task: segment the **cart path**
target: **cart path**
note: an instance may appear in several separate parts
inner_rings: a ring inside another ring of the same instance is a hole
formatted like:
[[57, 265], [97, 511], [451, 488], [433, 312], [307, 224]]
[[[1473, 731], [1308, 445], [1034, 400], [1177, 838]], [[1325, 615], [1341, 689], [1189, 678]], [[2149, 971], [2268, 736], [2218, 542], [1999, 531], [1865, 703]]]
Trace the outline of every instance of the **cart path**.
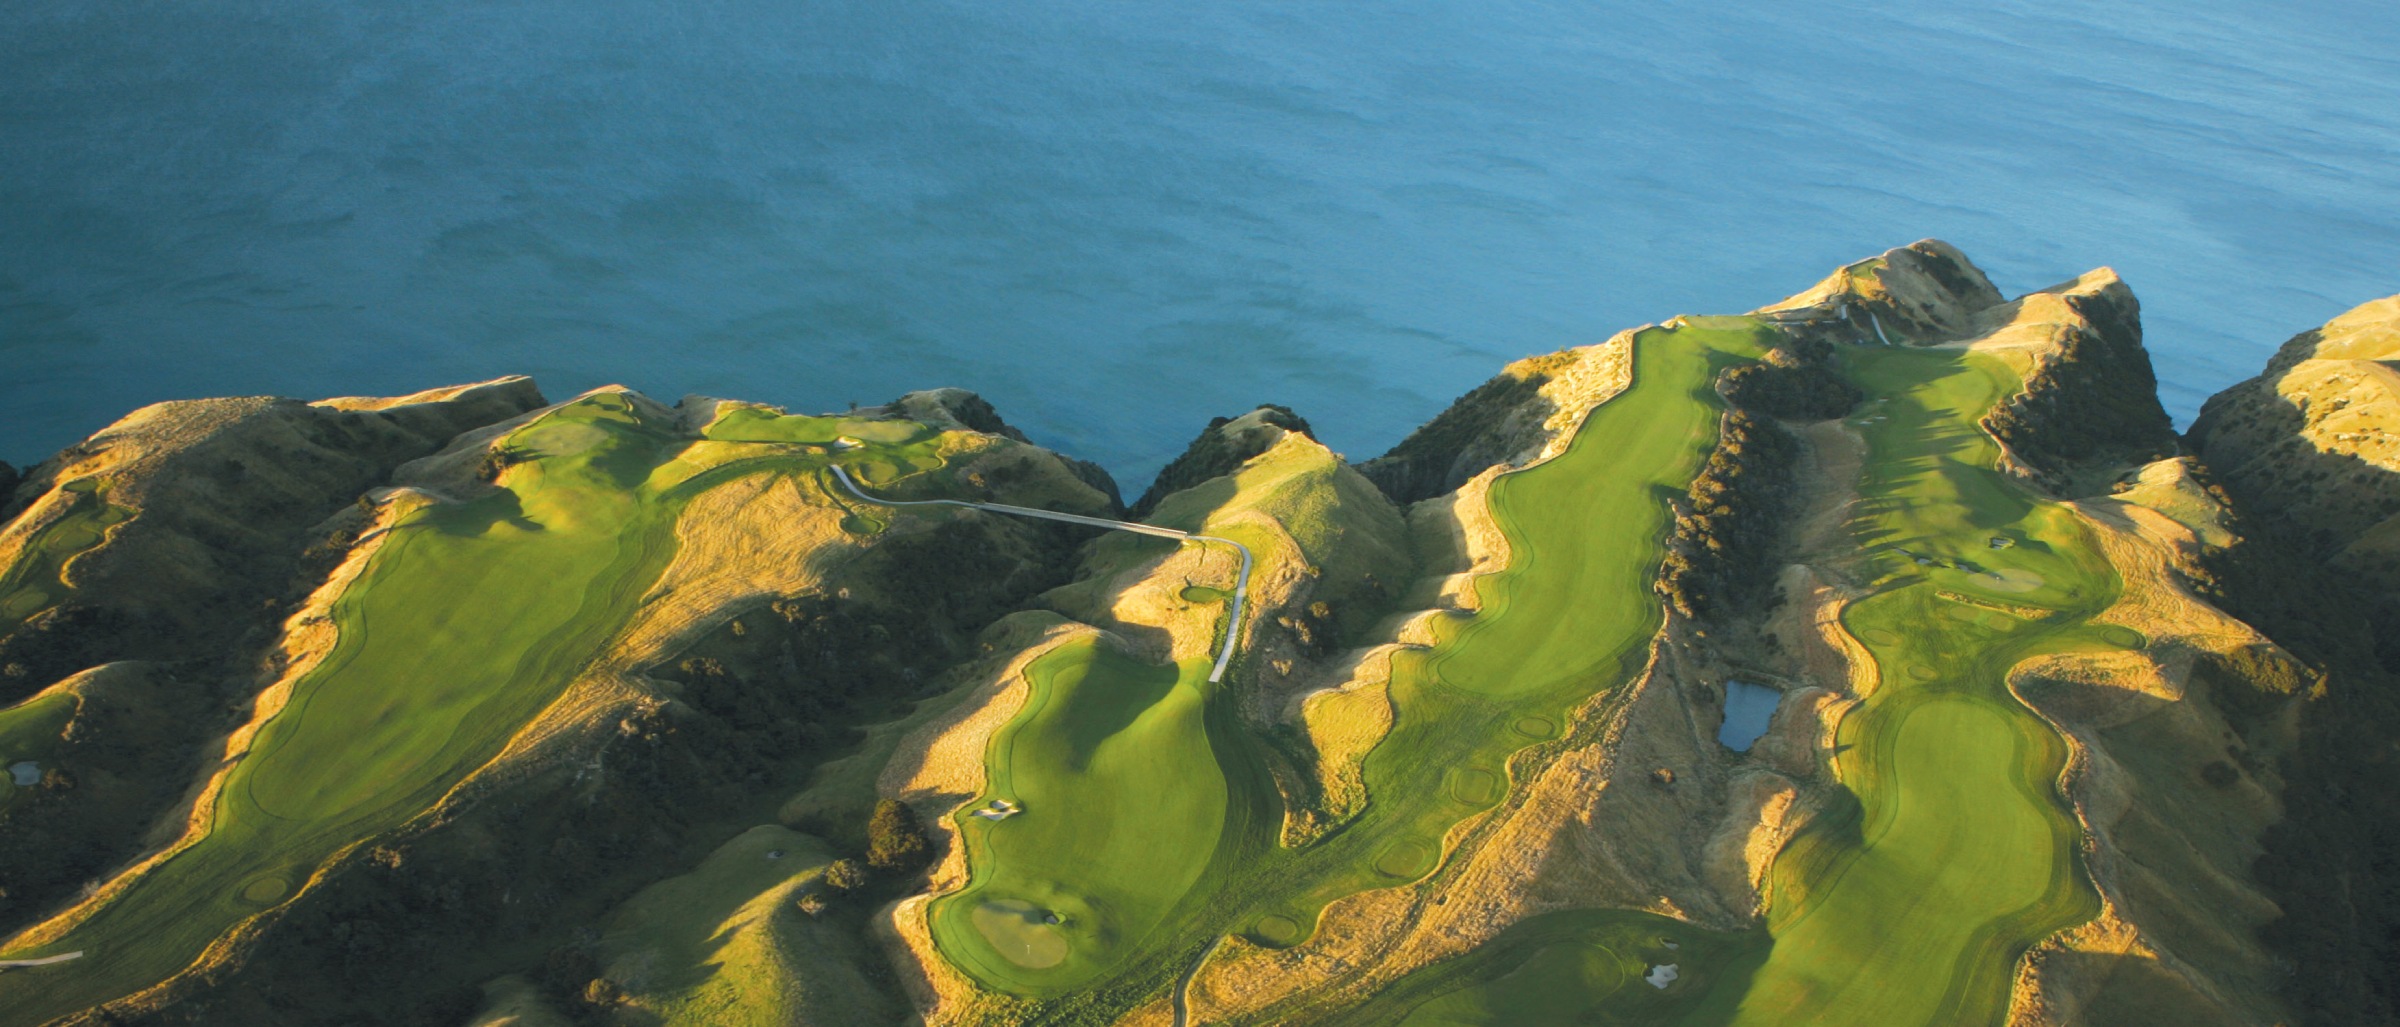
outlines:
[[1240, 555], [1239, 571], [1232, 594], [1226, 630], [1208, 680], [1213, 683], [1220, 682], [1232, 656], [1245, 605], [1247, 584], [1253, 565], [1253, 556], [1246, 546], [1227, 538], [1196, 534], [1156, 525], [1122, 521], [1001, 504], [946, 499], [907, 501], [880, 498], [865, 494], [839, 464], [829, 466], [832, 473], [853, 496], [866, 502], [890, 506], [945, 505], [1115, 530], [1120, 530], [1190, 542], [1218, 542], [1234, 547]]

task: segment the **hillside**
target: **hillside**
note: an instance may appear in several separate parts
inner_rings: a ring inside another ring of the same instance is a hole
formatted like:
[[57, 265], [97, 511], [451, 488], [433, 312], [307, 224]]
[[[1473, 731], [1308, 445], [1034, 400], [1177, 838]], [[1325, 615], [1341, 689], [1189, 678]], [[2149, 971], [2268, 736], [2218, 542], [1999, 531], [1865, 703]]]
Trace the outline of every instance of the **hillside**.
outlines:
[[1739, 315], [1682, 315], [1509, 365], [1381, 456], [1353, 465], [1284, 406], [1214, 419], [1129, 507], [1098, 467], [1033, 445], [975, 393], [944, 388], [823, 417], [698, 396], [670, 405], [616, 386], [550, 404], [521, 377], [391, 399], [193, 401], [147, 408], [24, 472], [0, 529], [0, 968], [0, 1027], [43, 1024], [1690, 1024], [2351, 1024], [2391, 1020], [2400, 893], [2385, 862], [2400, 815], [2386, 789], [2400, 675], [2400, 301], [2373, 302], [2295, 340], [2178, 439], [2158, 401], [2133, 289], [2106, 268], [2009, 299], [1959, 250], [1931, 239], [1854, 263], [1780, 302]]

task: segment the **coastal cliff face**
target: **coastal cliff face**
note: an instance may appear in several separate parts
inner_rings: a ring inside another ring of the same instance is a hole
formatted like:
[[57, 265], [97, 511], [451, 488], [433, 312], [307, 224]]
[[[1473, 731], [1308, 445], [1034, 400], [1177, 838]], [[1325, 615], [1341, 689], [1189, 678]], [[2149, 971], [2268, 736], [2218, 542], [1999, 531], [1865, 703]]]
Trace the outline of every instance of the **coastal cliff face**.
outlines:
[[[1813, 966], [1796, 912], [1850, 899], [1821, 865], [1916, 873], [1875, 856], [1860, 817], [1902, 817], [1910, 703], [1949, 725], [2014, 724], [1964, 788], [2034, 775], [1980, 799], [2056, 835], [2041, 902], [2073, 915], [1962, 958], [1954, 1021], [2036, 1025], [2362, 1023], [2391, 1016], [2400, 889], [2377, 853], [2400, 845], [2390, 738], [2400, 732], [2400, 296], [2296, 338], [2178, 440], [2158, 403], [2133, 291], [2106, 268], [2009, 300], [1957, 249], [1930, 239], [1843, 267], [1807, 291], [1739, 317], [1682, 316], [1509, 365], [1382, 456], [1353, 467], [1282, 406], [1213, 421], [1128, 509], [1105, 471], [1032, 445], [974, 392], [941, 388], [822, 418], [697, 396], [671, 406], [616, 387], [550, 405], [521, 377], [385, 400], [206, 400], [149, 407], [27, 471], [0, 516], [0, 765], [29, 758], [40, 776], [0, 796], [0, 952], [90, 948], [77, 970], [0, 974], [0, 1024], [407, 1023], [1254, 1023], [1740, 1015], [1839, 985], [1897, 993], [1926, 983], [1855, 977], [1866, 958]], [[1190, 541], [908, 502], [936, 499], [1131, 519]], [[1768, 692], [1774, 712], [1739, 743], [1723, 733], [1737, 689]], [[410, 779], [406, 796], [334, 802], [340, 780]], [[1904, 930], [1896, 918], [1825, 941], [1837, 953]], [[175, 909], [173, 929], [131, 930], [148, 908]], [[1890, 913], [1957, 898], [1927, 885]], [[412, 631], [405, 661], [369, 646]]]

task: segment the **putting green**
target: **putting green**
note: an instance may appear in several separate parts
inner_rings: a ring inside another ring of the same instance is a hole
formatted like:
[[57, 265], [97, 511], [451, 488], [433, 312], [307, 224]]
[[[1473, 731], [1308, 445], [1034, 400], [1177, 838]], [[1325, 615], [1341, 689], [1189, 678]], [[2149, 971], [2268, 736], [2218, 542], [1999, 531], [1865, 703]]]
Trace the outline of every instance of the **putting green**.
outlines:
[[1206, 715], [1209, 660], [1190, 660], [1179, 666], [1151, 666], [1087, 639], [1059, 647], [1028, 666], [1026, 709], [997, 735], [988, 750], [989, 790], [974, 806], [1004, 798], [1023, 810], [999, 822], [962, 813], [958, 820], [974, 876], [971, 886], [932, 905], [932, 930], [945, 955], [980, 978], [1031, 994], [1054, 994], [1083, 987], [1144, 950], [1146, 941], [1194, 891], [1226, 831], [1229, 809], [1227, 781], [1211, 745]]
[[[1740, 1002], [1735, 1024], [1982, 1024], [2002, 1020], [2017, 957], [2041, 937], [2090, 917], [2098, 908], [2077, 863], [2078, 830], [2054, 785], [2068, 751], [2062, 739], [2006, 690], [2005, 673], [2035, 652], [2102, 647], [2125, 636], [2087, 622], [2117, 594], [2117, 578], [2068, 510], [2032, 498], [1997, 472], [1998, 449], [1975, 423], [1994, 401], [2019, 387], [1999, 362], [1951, 351], [1860, 349], [1846, 357], [1853, 380], [1887, 400], [1858, 422], [1870, 448], [1852, 528], [1884, 578], [1843, 617], [1882, 669], [1882, 685], [1839, 725], [1832, 768], [1857, 802], [1822, 818], [1776, 858], [1767, 915], [1775, 946]], [[1988, 548], [1994, 534], [2021, 540], [2005, 550]]]
[[32, 789], [17, 787], [8, 768], [29, 761], [45, 767], [61, 739], [61, 732], [77, 710], [78, 697], [66, 691], [48, 691], [0, 711], [0, 810], [4, 810], [18, 799], [32, 793]]
[[[331, 611], [340, 633], [331, 654], [292, 686], [288, 702], [258, 730], [247, 753], [224, 778], [204, 833], [70, 928], [5, 953], [18, 958], [85, 949], [73, 972], [0, 976], [0, 1024], [36, 1023], [131, 992], [180, 970], [235, 923], [286, 897], [268, 887], [290, 888], [340, 850], [397, 826], [440, 800], [458, 781], [497, 755], [512, 735], [552, 702], [627, 621], [674, 552], [674, 521], [690, 498], [730, 480], [761, 473], [815, 473], [828, 459], [802, 451], [695, 442], [677, 434], [671, 416], [654, 421], [622, 395], [598, 394], [561, 407], [512, 433], [502, 446], [518, 458], [498, 479], [502, 489], [468, 501], [428, 505], [404, 515]], [[871, 446], [838, 457], [902, 469], [937, 465], [931, 440], [911, 428], [907, 447]]]

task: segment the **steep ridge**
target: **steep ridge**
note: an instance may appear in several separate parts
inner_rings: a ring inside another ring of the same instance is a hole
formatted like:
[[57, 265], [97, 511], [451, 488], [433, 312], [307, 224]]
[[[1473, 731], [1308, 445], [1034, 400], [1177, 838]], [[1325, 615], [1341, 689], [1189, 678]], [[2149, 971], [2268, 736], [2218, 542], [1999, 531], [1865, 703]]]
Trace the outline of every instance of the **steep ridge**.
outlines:
[[2223, 674], [2247, 700], [2238, 718], [2248, 731], [2289, 731], [2293, 738], [2280, 769], [2289, 783], [2284, 820], [2270, 834], [2257, 873], [2284, 913], [2265, 932], [2289, 968], [2283, 989], [2309, 1022], [2362, 1023], [2400, 1020], [2400, 874], [2382, 854], [2400, 849], [2400, 799], [2388, 785], [2397, 765], [2390, 741], [2400, 726], [2400, 455], [2400, 296], [2368, 302], [2283, 344], [2261, 375], [2212, 397], [2190, 431], [2190, 442], [2238, 513], [2236, 537], [2204, 554], [2202, 582], [2229, 607], [2308, 664], [2300, 674], [2248, 659]]

